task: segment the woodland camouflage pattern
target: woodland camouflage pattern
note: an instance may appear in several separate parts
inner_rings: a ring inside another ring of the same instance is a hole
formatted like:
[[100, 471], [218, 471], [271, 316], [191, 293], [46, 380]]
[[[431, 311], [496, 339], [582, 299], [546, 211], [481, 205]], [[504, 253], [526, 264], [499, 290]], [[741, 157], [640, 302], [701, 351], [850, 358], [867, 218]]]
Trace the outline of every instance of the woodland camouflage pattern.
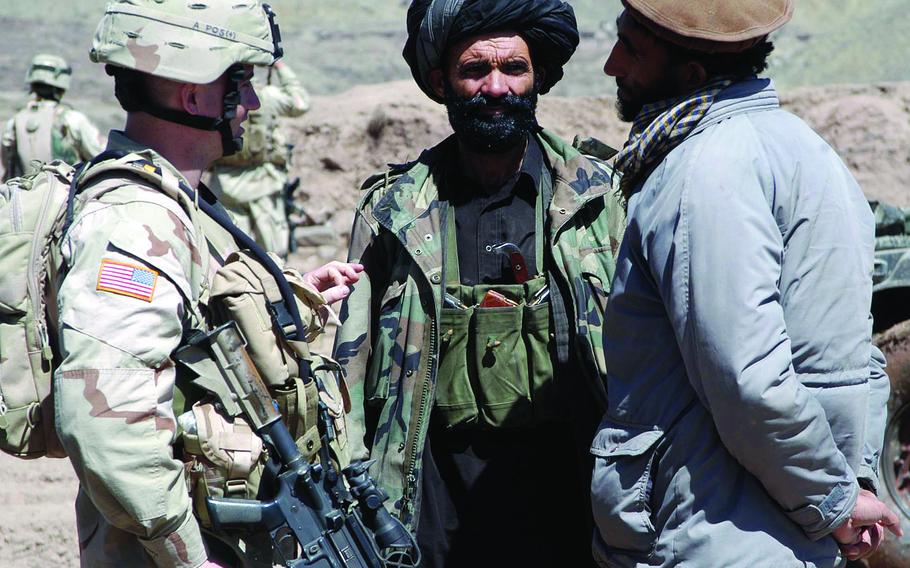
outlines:
[[[352, 446], [353, 459], [376, 459], [370, 473], [390, 496], [386, 506], [413, 530], [419, 505], [422, 454], [435, 394], [438, 365], [438, 324], [443, 286], [442, 216], [432, 175], [433, 165], [439, 158], [444, 143], [423, 153], [418, 160], [367, 180], [363, 187], [368, 190], [355, 215], [349, 261], [364, 263], [365, 270], [342, 309], [334, 356], [345, 367], [351, 392], [350, 440], [365, 442], [362, 447]], [[553, 199], [547, 214], [551, 226], [544, 246], [552, 247], [558, 278], [572, 293], [567, 300], [570, 322], [574, 324], [574, 346], [580, 364], [603, 405], [606, 400], [601, 380], [605, 373], [602, 343], [603, 312], [615, 266], [614, 260], [624, 228], [624, 211], [611, 183], [611, 170], [602, 163], [592, 160], [544, 129], [538, 136], [553, 176]], [[391, 275], [388, 282], [375, 281], [378, 271]]]

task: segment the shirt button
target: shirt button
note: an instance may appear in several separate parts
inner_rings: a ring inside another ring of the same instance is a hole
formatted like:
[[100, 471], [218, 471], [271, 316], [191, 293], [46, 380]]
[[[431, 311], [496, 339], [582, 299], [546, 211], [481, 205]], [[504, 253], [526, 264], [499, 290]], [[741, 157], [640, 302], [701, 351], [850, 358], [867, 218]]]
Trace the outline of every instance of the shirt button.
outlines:
[[486, 244], [485, 249], [487, 252], [492, 252], [493, 248], [492, 245], [487, 245]]
[[437, 273], [432, 275], [431, 280], [434, 283], [440, 283], [441, 279], [441, 278], [440, 274]]
[[433, 240], [433, 235], [431, 234], [426, 234], [424, 237], [425, 241], [427, 241], [428, 242]]
[[422, 254], [422, 250], [421, 249], [417, 249], [413, 252], [415, 252], [415, 255], [420, 255]]
[[566, 215], [567, 211], [565, 208], [559, 208], [558, 211], [559, 213], [564, 215], [565, 213]]

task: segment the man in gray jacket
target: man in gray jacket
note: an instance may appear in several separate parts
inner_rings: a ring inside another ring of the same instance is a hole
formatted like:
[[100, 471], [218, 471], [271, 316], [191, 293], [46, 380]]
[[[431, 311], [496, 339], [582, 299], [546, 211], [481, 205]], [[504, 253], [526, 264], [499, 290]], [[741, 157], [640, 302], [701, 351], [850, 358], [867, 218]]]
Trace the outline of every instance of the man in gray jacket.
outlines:
[[874, 495], [889, 387], [881, 353], [872, 346], [870, 309], [874, 222], [862, 192], [835, 152], [799, 119], [781, 110], [771, 81], [757, 78], [773, 48], [766, 36], [792, 17], [792, 0], [623, 0], [625, 10], [618, 19], [618, 41], [605, 65], [605, 73], [617, 79], [619, 114], [633, 123], [631, 136], [616, 161], [628, 207], [628, 223], [604, 320], [608, 410], [591, 448], [596, 460], [592, 485], [596, 557], [604, 566], [832, 567], [869, 554], [879, 545], [885, 528], [900, 534], [899, 520]]

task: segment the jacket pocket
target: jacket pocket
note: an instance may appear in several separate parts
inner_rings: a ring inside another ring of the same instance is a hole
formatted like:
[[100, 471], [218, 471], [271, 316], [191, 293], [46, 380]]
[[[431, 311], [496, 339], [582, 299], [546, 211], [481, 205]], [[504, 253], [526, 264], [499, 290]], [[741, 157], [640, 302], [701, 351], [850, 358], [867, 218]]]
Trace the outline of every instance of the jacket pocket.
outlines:
[[434, 411], [446, 427], [453, 427], [476, 424], [478, 417], [478, 407], [470, 377], [468, 361], [469, 326], [475, 309], [471, 307], [466, 309], [442, 308], [440, 323], [441, 349]]
[[608, 547], [641, 553], [651, 553], [656, 540], [656, 531], [651, 518], [651, 496], [653, 487], [653, 474], [657, 466], [658, 442], [664, 437], [661, 430], [638, 426], [609, 424], [605, 421], [595, 437], [590, 451], [596, 457], [592, 480], [592, 507], [596, 524], [603, 543]]

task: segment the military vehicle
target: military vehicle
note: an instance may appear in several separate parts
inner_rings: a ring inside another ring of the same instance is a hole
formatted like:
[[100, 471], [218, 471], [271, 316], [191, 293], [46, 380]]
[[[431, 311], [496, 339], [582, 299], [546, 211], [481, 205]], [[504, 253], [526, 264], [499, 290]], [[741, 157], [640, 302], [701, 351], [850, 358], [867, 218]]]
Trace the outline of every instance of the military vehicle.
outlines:
[[910, 565], [910, 208], [901, 208], [877, 202], [871, 202], [876, 222], [876, 247], [873, 274], [873, 291], [872, 310], [874, 321], [875, 342], [885, 354], [888, 362], [887, 371], [891, 381], [892, 391], [888, 406], [888, 421], [880, 464], [879, 495], [900, 517], [906, 535], [901, 539], [889, 534], [881, 548], [867, 563], [872, 568], [905, 568]]

